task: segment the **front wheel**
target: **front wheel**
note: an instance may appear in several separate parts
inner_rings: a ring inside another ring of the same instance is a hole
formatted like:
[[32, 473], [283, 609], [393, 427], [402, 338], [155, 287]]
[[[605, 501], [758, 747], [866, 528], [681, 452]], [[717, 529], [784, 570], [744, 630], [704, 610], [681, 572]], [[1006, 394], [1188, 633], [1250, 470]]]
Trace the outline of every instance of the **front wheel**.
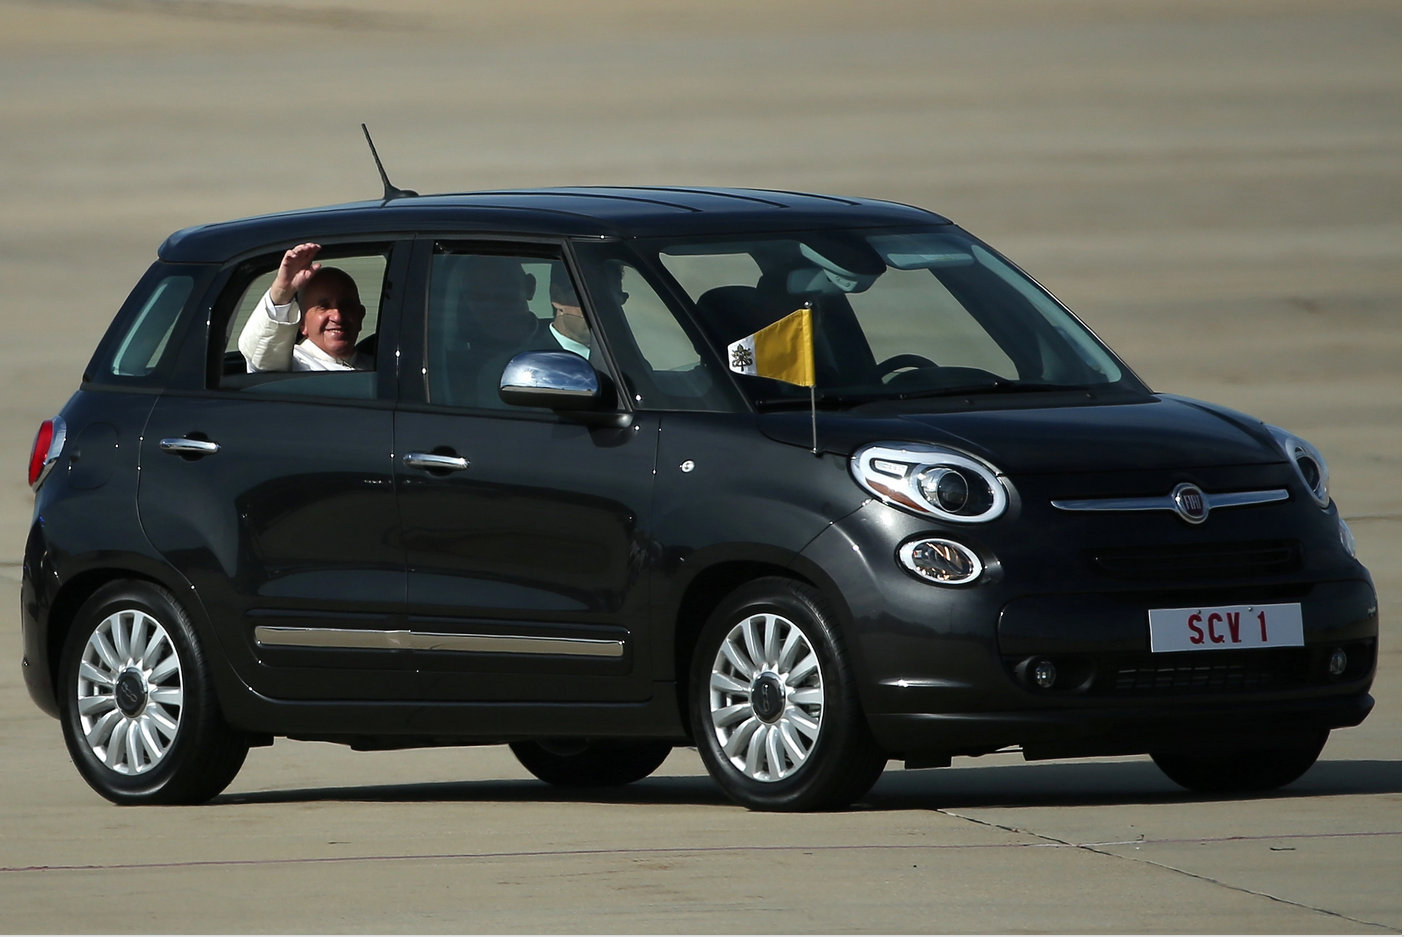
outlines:
[[730, 595], [709, 619], [696, 644], [689, 686], [691, 718], [700, 755], [710, 774], [731, 798], [750, 809], [788, 811], [835, 809], [849, 805], [868, 791], [885, 767], [886, 757], [872, 737], [859, 703], [855, 679], [833, 620], [818, 592], [807, 585], [779, 578], [758, 580]]
[[1172, 781], [1189, 790], [1207, 792], [1249, 792], [1273, 790], [1298, 779], [1315, 763], [1329, 735], [1328, 729], [1304, 733], [1299, 740], [1268, 746], [1258, 745], [1246, 740], [1240, 748], [1191, 752], [1151, 752], [1151, 759]]
[[626, 785], [647, 777], [661, 765], [671, 751], [672, 745], [666, 742], [622, 740], [564, 740], [527, 740], [510, 743], [509, 747], [522, 766], [538, 779], [554, 785], [566, 787], [606, 787]]
[[228, 728], [220, 712], [201, 645], [182, 606], [167, 591], [145, 582], [120, 581], [101, 588], [81, 607], [62, 653], [60, 675], [63, 731], [70, 755], [83, 778], [97, 793], [118, 804], [196, 804], [212, 799], [234, 779], [248, 751], [247, 737]]

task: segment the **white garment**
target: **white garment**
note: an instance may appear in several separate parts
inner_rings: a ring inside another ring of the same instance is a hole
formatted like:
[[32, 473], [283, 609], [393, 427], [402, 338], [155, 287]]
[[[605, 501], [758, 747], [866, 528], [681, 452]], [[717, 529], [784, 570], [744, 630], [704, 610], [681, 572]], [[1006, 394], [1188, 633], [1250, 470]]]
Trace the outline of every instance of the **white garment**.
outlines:
[[293, 301], [282, 305], [274, 304], [266, 291], [258, 306], [252, 312], [239, 337], [238, 348], [245, 358], [249, 372], [292, 371], [372, 370], [375, 364], [370, 356], [358, 351], [350, 361], [334, 357], [310, 341], [296, 342], [299, 332], [300, 312]]

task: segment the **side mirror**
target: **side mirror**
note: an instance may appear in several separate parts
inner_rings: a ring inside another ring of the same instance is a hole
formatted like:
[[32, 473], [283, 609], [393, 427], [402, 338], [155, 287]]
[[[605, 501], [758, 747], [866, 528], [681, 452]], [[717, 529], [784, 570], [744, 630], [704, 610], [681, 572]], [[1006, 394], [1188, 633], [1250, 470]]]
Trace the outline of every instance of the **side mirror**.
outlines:
[[504, 370], [499, 385], [499, 395], [504, 402], [519, 406], [546, 407], [557, 410], [579, 411], [596, 409], [601, 403], [602, 393], [598, 376], [587, 360], [572, 351], [526, 351], [511, 359]]

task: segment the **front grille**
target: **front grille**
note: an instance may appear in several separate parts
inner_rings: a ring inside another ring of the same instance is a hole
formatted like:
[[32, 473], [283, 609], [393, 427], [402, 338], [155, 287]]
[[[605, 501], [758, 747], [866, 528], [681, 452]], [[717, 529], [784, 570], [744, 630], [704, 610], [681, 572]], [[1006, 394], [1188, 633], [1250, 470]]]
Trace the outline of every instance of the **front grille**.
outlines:
[[[1373, 638], [1333, 644], [1234, 651], [1219, 650], [1166, 653], [1071, 654], [1029, 655], [1004, 660], [1013, 681], [1033, 691], [1069, 696], [1141, 698], [1289, 691], [1297, 689], [1355, 683], [1370, 676], [1376, 664], [1376, 643]], [[1038, 687], [1034, 680], [1035, 665], [1051, 661], [1057, 673], [1054, 687]], [[1334, 677], [1328, 673], [1328, 660], [1335, 647], [1346, 652], [1346, 671]]]
[[1098, 572], [1120, 579], [1147, 581], [1171, 581], [1189, 578], [1208, 579], [1225, 579], [1289, 574], [1297, 571], [1301, 564], [1300, 545], [1294, 540], [1162, 546], [1139, 548], [1112, 548], [1090, 551], [1088, 559]]
[[1181, 693], [1209, 693], [1272, 690], [1303, 686], [1311, 682], [1311, 656], [1305, 648], [1263, 649], [1240, 653], [1230, 652], [1195, 652], [1185, 655], [1139, 655], [1134, 659], [1110, 662], [1101, 669], [1092, 691], [1120, 695], [1159, 695]]

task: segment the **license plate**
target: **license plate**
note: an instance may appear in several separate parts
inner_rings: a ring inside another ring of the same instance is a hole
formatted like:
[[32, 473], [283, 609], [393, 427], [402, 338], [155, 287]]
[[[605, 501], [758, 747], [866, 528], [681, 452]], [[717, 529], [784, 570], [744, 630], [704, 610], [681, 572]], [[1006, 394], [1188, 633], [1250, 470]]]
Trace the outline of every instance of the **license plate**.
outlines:
[[1168, 609], [1153, 609], [1148, 612], [1152, 652], [1168, 652], [1276, 647], [1298, 647], [1304, 644], [1302, 617], [1300, 603], [1285, 604]]

